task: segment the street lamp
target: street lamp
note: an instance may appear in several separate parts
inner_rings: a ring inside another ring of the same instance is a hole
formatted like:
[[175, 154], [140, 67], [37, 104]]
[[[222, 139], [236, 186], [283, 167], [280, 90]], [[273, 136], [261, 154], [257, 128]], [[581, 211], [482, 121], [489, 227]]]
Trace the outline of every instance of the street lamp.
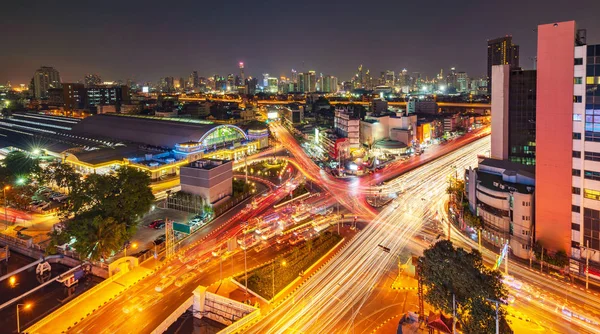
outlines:
[[17, 304], [16, 308], [17, 328], [17, 333], [20, 333], [20, 325], [19, 312], [19, 308], [22, 306], [23, 309], [27, 310], [31, 308], [31, 304], [29, 303], [25, 303], [27, 304]]
[[15, 276], [11, 276], [9, 279], [9, 284], [11, 288], [13, 288], [17, 285], [16, 278]]
[[127, 251], [128, 247], [131, 247], [131, 249], [136, 250], [138, 246], [137, 242], [134, 242], [129, 245], [126, 245], [124, 249], [124, 257], [128, 256], [127, 255]]
[[6, 191], [11, 189], [11, 187], [7, 185], [3, 188], [4, 195], [5, 217], [5, 229], [9, 228], [8, 227], [7, 210], [7, 202]]

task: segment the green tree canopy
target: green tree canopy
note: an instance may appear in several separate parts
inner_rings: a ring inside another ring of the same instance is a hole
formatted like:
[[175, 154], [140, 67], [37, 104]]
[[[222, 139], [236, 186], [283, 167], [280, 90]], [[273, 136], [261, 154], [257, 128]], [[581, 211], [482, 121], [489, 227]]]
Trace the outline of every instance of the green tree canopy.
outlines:
[[84, 257], [91, 260], [106, 260], [115, 252], [119, 251], [124, 245], [127, 240], [126, 226], [111, 217], [105, 218], [98, 216], [92, 218], [87, 216], [83, 216], [69, 222], [67, 226], [67, 230], [71, 236], [76, 237], [73, 246], [78, 253]]
[[[455, 295], [457, 317], [462, 326], [462, 330], [466, 333], [495, 333], [495, 305], [486, 300], [504, 300], [507, 296], [507, 292], [501, 280], [502, 276], [499, 271], [489, 269], [485, 267], [480, 253], [475, 250], [468, 252], [461, 248], [455, 248], [451, 241], [443, 240], [428, 248], [419, 259], [419, 273], [426, 291], [424, 297], [426, 302], [447, 314], [452, 314], [452, 305], [453, 295]], [[512, 332], [506, 321], [506, 312], [502, 307], [499, 313], [501, 325], [500, 331], [507, 334]]]
[[23, 175], [27, 175], [36, 174], [40, 172], [38, 160], [32, 157], [28, 154], [24, 152], [20, 151], [13, 151], [8, 153], [3, 161], [4, 166], [5, 166], [13, 177]]
[[130, 167], [121, 167], [115, 174], [91, 174], [82, 180], [77, 173], [67, 167], [54, 166], [56, 172], [52, 177], [56, 183], [71, 188], [68, 201], [62, 209], [62, 215], [64, 219], [68, 218], [66, 230], [59, 236], [55, 235], [51, 236], [56, 240], [56, 244], [65, 239], [64, 234], [77, 240], [74, 246], [78, 253], [84, 257], [94, 260], [107, 258], [114, 252], [120, 250], [128, 239], [135, 234], [138, 219], [150, 210], [154, 197], [150, 188], [150, 178], [146, 173]]

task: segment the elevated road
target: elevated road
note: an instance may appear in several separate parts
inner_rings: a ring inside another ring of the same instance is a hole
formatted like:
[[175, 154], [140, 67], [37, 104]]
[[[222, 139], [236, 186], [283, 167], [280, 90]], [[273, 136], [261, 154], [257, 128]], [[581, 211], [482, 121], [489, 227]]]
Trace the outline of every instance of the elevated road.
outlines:
[[[437, 102], [438, 107], [454, 107], [472, 109], [470, 108], [483, 109], [490, 109], [492, 104], [486, 103], [454, 102]], [[189, 102], [200, 102], [210, 100], [210, 101], [223, 102], [240, 103], [244, 101], [241, 99], [224, 99], [214, 98], [194, 97], [180, 96], [178, 101]], [[255, 102], [259, 105], [284, 105], [292, 103], [305, 104], [306, 100], [259, 100]], [[338, 101], [332, 100], [328, 102], [332, 105], [360, 104], [365, 106], [370, 105], [371, 101]], [[387, 105], [401, 107], [406, 106], [407, 102], [403, 101], [390, 101]]]

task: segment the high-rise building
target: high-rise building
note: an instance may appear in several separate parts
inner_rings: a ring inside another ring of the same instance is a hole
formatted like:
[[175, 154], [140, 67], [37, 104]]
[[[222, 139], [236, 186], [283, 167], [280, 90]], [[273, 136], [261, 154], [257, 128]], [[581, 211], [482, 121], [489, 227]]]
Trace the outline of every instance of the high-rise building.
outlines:
[[81, 109], [85, 109], [86, 95], [86, 89], [83, 84], [77, 83], [62, 83], [62, 98], [64, 109], [69, 111]]
[[33, 81], [34, 85], [34, 96], [39, 99], [47, 97], [48, 89], [55, 88], [61, 88], [60, 80], [60, 76], [58, 71], [52, 67], [43, 66], [34, 73]]
[[240, 79], [243, 84], [245, 81], [245, 73], [244, 71], [245, 67], [243, 62], [239, 62], [240, 75]]
[[536, 98], [537, 86], [535, 70], [511, 70], [509, 65], [494, 65], [492, 69], [492, 79], [497, 83], [493, 86], [492, 99], [492, 140], [491, 157], [495, 159], [508, 160], [525, 165], [536, 165]]
[[88, 87], [102, 84], [102, 82], [101, 77], [97, 74], [87, 74], [84, 78], [85, 87]]
[[267, 81], [267, 86], [265, 87], [268, 92], [274, 94], [278, 93], [278, 78], [273, 77], [269, 77]]
[[98, 85], [98, 86], [87, 87], [87, 107], [96, 107], [104, 105], [115, 105], [118, 112], [122, 104], [130, 104], [130, 97], [129, 88], [124, 85]]
[[291, 73], [291, 79], [292, 83], [298, 83], [298, 74], [296, 70], [294, 69], [292, 69], [291, 71], [292, 75]]
[[336, 93], [338, 90], [338, 82], [337, 77], [329, 75], [327, 76], [322, 77], [323, 86], [321, 89], [322, 92], [329, 93]]
[[303, 73], [299, 73], [298, 78], [298, 90], [301, 92], [316, 92], [316, 72], [314, 71], [310, 71]]
[[384, 83], [386, 85], [392, 87], [395, 85], [395, 74], [393, 70], [388, 70], [385, 72]]
[[597, 123], [595, 114], [600, 115], [600, 98], [594, 94], [600, 87], [600, 71], [596, 72], [596, 68], [600, 69], [600, 46], [587, 46], [574, 21], [538, 25], [536, 128], [536, 195], [535, 212], [537, 224], [536, 231], [536, 240], [551, 251], [565, 251], [572, 260], [571, 269], [583, 273], [585, 266], [585, 257], [589, 256], [590, 261], [600, 262], [600, 167], [596, 161], [600, 161], [600, 119]]
[[456, 75], [456, 86], [457, 92], [461, 93], [468, 92], [469, 88], [469, 78], [467, 73], [465, 72], [457, 72]]
[[487, 65], [488, 87], [488, 92], [492, 93], [492, 82], [491, 78], [492, 74], [492, 66], [497, 65], [510, 65], [511, 69], [519, 69], [519, 46], [512, 43], [512, 36], [506, 36], [504, 37], [488, 40], [488, 60]]
[[190, 75], [190, 84], [191, 88], [198, 88], [199, 86], [199, 78], [198, 73], [197, 71], [193, 71]]

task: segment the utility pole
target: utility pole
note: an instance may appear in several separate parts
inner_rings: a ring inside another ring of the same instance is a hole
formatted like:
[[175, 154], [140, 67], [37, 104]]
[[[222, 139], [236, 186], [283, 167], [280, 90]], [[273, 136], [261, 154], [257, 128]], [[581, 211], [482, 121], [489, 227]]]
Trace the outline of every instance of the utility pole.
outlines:
[[499, 334], [499, 304], [501, 303], [506, 304], [502, 302], [497, 300], [488, 299], [486, 298], [487, 301], [494, 303], [496, 307], [495, 311], [496, 315], [496, 334]]
[[481, 228], [478, 228], [478, 249], [481, 254]]
[[456, 332], [456, 309], [455, 294], [453, 293], [452, 305], [453, 309], [453, 316], [452, 329], [452, 333], [455, 334]]

